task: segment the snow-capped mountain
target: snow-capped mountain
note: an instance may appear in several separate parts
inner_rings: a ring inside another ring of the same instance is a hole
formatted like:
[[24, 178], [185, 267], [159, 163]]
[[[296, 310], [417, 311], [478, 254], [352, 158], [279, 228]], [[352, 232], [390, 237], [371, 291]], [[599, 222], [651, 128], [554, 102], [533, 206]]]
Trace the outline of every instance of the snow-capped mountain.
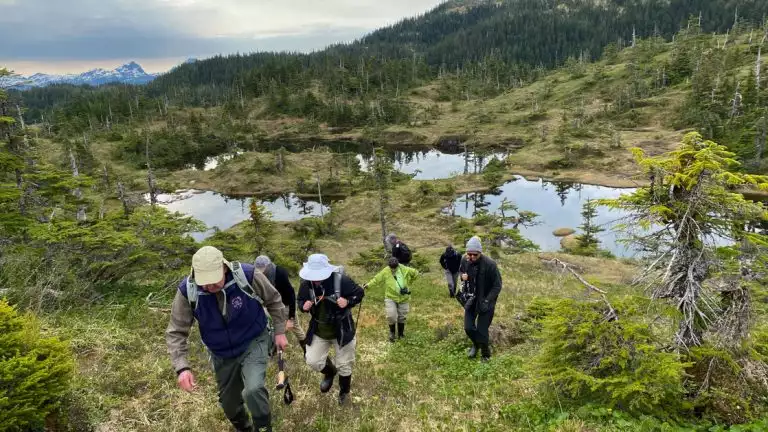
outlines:
[[113, 70], [107, 70], [99, 68], [80, 74], [52, 75], [39, 73], [26, 77], [18, 75], [9, 76], [0, 78], [0, 87], [5, 88], [26, 89], [34, 87], [42, 87], [54, 84], [68, 84], [81, 85], [85, 84], [95, 86], [111, 83], [144, 84], [150, 82], [159, 75], [146, 73], [140, 65], [135, 62], [130, 62], [119, 67]]

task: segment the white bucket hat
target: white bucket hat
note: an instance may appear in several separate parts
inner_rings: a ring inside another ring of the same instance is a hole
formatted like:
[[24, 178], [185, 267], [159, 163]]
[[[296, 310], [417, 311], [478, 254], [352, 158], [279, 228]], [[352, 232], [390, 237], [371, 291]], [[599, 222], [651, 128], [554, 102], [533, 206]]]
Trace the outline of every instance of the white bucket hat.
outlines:
[[303, 268], [300, 270], [299, 275], [302, 279], [310, 281], [322, 281], [328, 279], [337, 268], [336, 266], [331, 265], [327, 256], [322, 254], [313, 254], [308, 257], [308, 261], [303, 264]]

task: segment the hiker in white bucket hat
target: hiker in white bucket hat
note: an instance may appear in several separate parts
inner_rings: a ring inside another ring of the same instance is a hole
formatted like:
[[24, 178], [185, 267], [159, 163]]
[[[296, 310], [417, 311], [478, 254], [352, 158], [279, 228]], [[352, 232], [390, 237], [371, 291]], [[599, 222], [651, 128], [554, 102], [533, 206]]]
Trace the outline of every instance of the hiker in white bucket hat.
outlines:
[[[350, 391], [352, 370], [355, 359], [355, 326], [350, 308], [360, 303], [365, 295], [363, 289], [349, 277], [343, 274], [343, 267], [330, 265], [328, 257], [322, 254], [314, 254], [309, 256], [298, 274], [302, 279], [297, 300], [302, 312], [311, 314], [311, 319], [308, 327], [306, 339], [306, 362], [314, 370], [324, 375], [319, 391], [326, 393], [331, 389], [335, 376], [339, 374], [339, 404], [345, 402]], [[335, 351], [335, 361], [330, 361], [328, 356], [331, 346]]]

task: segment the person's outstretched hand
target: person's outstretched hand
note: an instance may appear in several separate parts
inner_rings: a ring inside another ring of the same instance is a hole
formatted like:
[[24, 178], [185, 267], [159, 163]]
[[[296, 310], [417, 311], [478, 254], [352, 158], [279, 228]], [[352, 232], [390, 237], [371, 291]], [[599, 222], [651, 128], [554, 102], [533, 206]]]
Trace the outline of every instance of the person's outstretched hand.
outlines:
[[191, 393], [195, 391], [196, 385], [193, 373], [189, 370], [185, 370], [179, 374], [178, 379], [178, 384], [180, 388], [186, 391]]

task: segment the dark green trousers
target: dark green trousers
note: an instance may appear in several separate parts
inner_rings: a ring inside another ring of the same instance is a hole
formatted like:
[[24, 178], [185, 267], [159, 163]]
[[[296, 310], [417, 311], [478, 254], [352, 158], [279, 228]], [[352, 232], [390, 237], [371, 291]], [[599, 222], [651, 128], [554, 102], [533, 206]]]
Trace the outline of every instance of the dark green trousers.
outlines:
[[261, 335], [253, 340], [246, 351], [238, 357], [232, 358], [223, 358], [210, 354], [218, 386], [219, 402], [227, 417], [237, 430], [248, 430], [251, 425], [248, 411], [253, 419], [253, 425], [258, 429], [262, 427], [269, 427], [271, 422], [270, 415], [269, 396], [265, 384], [270, 338], [269, 333], [266, 329]]

